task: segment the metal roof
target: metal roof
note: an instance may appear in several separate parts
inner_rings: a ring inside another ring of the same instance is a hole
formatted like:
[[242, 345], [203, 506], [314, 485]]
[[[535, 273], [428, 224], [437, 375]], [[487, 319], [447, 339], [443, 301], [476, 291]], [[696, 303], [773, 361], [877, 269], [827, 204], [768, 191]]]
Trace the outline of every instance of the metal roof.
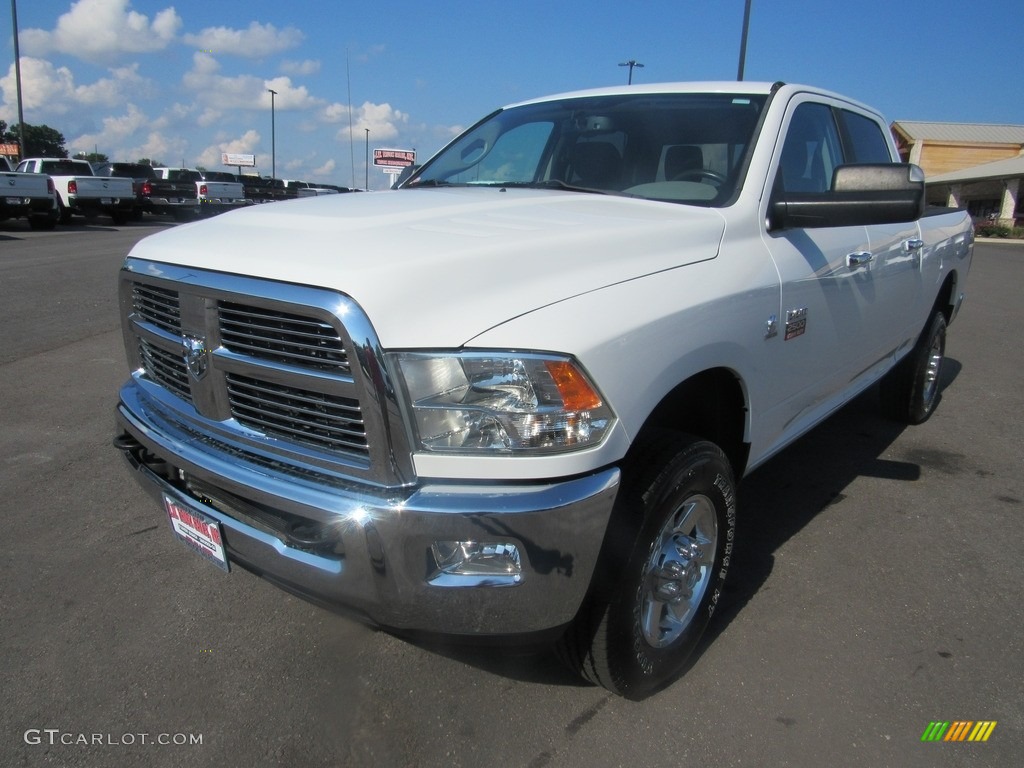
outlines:
[[967, 143], [1024, 145], [1024, 125], [975, 124], [911, 121], [895, 121], [892, 126], [911, 141], [925, 141]]
[[1024, 155], [1016, 157], [993, 162], [927, 178], [926, 184], [941, 184], [984, 181], [1020, 177], [1024, 177]]

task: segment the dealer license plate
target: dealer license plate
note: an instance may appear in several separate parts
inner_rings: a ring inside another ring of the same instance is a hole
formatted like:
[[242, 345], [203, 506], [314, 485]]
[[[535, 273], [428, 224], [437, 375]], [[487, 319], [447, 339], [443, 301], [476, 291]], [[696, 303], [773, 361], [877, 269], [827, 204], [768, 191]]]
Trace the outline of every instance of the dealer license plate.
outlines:
[[164, 494], [163, 500], [172, 530], [177, 537], [201, 556], [225, 571], [230, 570], [223, 542], [222, 531], [219, 522], [205, 514]]
[[5, 199], [7, 204], [16, 205], [20, 205], [22, 202], [22, 198], [18, 197], [6, 197]]
[[104, 205], [111, 205], [112, 203], [112, 198], [101, 198], [101, 204]]

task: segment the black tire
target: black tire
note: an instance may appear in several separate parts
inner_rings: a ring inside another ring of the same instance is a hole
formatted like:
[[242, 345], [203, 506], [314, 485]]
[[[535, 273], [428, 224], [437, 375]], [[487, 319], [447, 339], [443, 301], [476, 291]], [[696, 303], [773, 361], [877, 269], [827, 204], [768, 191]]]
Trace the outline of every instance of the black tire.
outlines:
[[110, 214], [112, 222], [115, 226], [123, 226], [127, 224], [130, 216], [130, 212], [120, 211], [115, 211]]
[[59, 217], [60, 223], [66, 225], [71, 223], [72, 219], [72, 215], [71, 210], [58, 201]]
[[[561, 641], [561, 657], [588, 680], [630, 699], [641, 699], [669, 684], [684, 670], [720, 599], [734, 547], [736, 511], [736, 489], [731, 467], [722, 450], [712, 443], [681, 435], [661, 435], [629, 462], [593, 587], [578, 617]], [[632, 532], [623, 538], [622, 523]], [[627, 476], [635, 468], [635, 478]]]
[[944, 358], [947, 323], [942, 311], [936, 311], [909, 354], [891, 371], [883, 379], [879, 388], [883, 413], [894, 420], [909, 424], [920, 424], [927, 420], [934, 411], [940, 398], [939, 385]]

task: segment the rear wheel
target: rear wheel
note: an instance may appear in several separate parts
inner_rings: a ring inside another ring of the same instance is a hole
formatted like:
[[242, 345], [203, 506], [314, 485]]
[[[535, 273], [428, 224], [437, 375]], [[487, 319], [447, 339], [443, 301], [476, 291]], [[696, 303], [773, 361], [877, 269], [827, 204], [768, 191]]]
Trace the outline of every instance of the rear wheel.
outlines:
[[895, 420], [911, 424], [920, 424], [929, 418], [934, 411], [939, 399], [939, 382], [944, 355], [947, 324], [943, 313], [936, 310], [911, 352], [881, 381], [880, 394], [884, 413]]
[[586, 678], [624, 697], [639, 699], [667, 685], [682, 672], [719, 601], [732, 553], [735, 531], [736, 490], [731, 468], [721, 449], [709, 442], [674, 435], [661, 437], [625, 470], [637, 470], [634, 478], [627, 477], [617, 503], [616, 518], [631, 521], [636, 532], [627, 551], [615, 549], [621, 543], [613, 525], [593, 588], [575, 623], [563, 639], [563, 656]]

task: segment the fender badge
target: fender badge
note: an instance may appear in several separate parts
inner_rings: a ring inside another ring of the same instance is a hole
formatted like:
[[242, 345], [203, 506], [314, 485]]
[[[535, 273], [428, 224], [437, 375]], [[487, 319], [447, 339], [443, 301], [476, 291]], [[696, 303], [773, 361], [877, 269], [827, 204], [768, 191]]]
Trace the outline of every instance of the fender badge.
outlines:
[[800, 308], [787, 311], [784, 340], [788, 341], [805, 333], [807, 321], [807, 308]]
[[192, 378], [198, 381], [204, 377], [207, 372], [206, 343], [205, 338], [186, 335], [182, 336], [182, 345], [184, 360]]

